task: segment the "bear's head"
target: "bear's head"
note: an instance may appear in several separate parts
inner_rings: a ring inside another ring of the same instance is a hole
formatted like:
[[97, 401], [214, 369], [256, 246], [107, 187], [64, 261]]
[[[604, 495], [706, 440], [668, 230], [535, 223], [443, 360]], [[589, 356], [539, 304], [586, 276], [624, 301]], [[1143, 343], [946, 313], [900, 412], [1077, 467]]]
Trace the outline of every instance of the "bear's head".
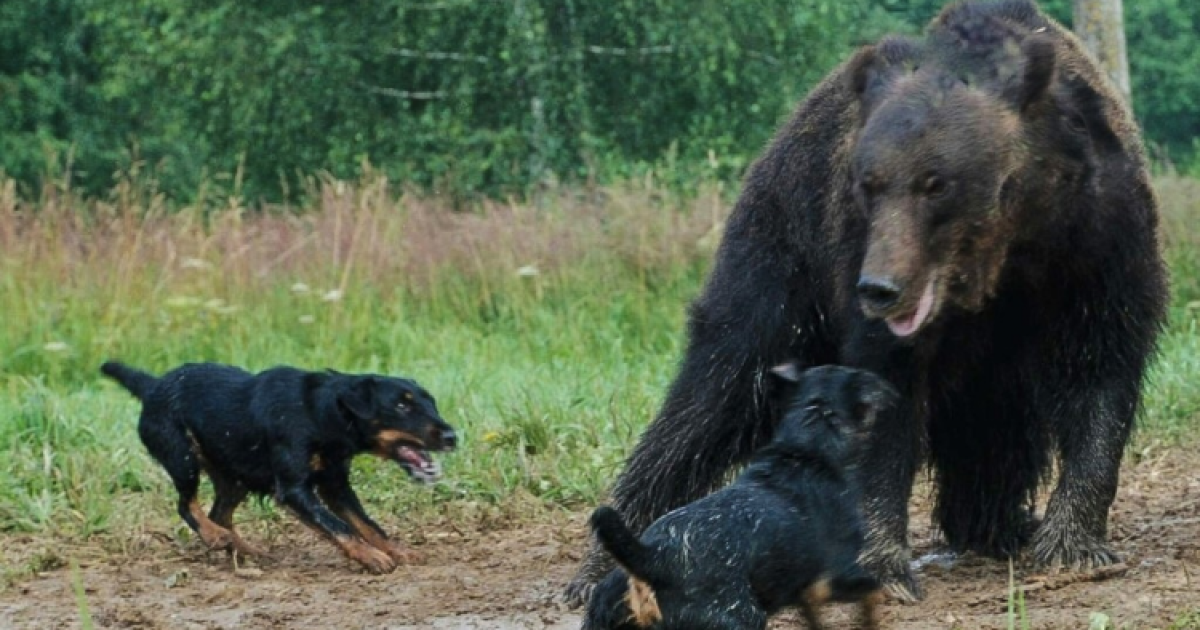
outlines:
[[849, 157], [853, 199], [870, 227], [856, 287], [859, 304], [868, 317], [883, 319], [896, 337], [913, 337], [949, 306], [978, 311], [997, 290], [1010, 249], [1052, 219], [1056, 205], [1075, 203], [1089, 183], [1102, 142], [1117, 142], [1105, 119], [1103, 98], [1074, 70], [1079, 64], [1054, 27], [1017, 25], [993, 15], [945, 15], [924, 40], [888, 39], [860, 50], [846, 67], [845, 78], [859, 106], [859, 122]]

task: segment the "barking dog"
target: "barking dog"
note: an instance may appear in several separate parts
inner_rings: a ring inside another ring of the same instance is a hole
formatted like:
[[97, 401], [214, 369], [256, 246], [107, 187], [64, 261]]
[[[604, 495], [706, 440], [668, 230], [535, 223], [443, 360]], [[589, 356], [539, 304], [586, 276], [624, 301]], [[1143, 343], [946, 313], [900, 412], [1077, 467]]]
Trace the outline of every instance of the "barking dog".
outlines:
[[897, 394], [886, 382], [869, 372], [834, 366], [819, 367], [801, 373], [793, 363], [771, 370], [785, 393], [786, 412], [773, 440], [756, 454], [740, 477], [730, 486], [660, 518], [638, 540], [613, 508], [599, 507], [592, 516], [592, 527], [600, 543], [620, 566], [598, 585], [583, 625], [586, 630], [749, 630], [766, 628], [767, 618], [785, 606], [800, 606], [811, 628], [820, 628], [818, 608], [827, 601], [860, 602], [865, 626], [875, 628], [875, 608], [880, 596], [879, 584], [856, 561], [865, 539], [853, 489], [842, 467], [851, 439], [871, 423], [877, 411], [893, 403]]
[[[263, 553], [240, 538], [233, 528], [233, 512], [249, 493], [272, 495], [308, 526], [338, 545], [345, 554], [374, 573], [390, 572], [400, 563], [419, 561], [420, 556], [389, 538], [366, 513], [348, 480], [352, 456], [366, 452], [398, 462], [412, 478], [426, 483], [435, 480], [441, 471], [428, 452], [454, 450], [456, 441], [455, 431], [439, 416], [433, 397], [413, 381], [377, 375], [351, 375], [332, 372], [310, 372], [279, 366], [255, 375], [235, 367], [209, 363], [182, 365], [159, 378], [116, 362], [106, 362], [100, 369], [143, 402], [138, 434], [151, 455], [165, 468], [179, 493], [178, 513], [208, 546], [258, 556]], [[215, 488], [215, 504], [206, 516], [196, 499], [201, 470], [207, 473]]]

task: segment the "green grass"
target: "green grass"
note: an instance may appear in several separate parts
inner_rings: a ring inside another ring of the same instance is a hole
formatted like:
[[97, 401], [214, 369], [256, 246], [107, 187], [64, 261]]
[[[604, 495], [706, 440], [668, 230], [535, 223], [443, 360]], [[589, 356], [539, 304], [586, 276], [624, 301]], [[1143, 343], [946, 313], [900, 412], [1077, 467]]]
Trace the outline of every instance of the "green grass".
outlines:
[[666, 199], [651, 184], [602, 191], [604, 201], [589, 201], [567, 191], [536, 206], [507, 205], [454, 215], [434, 201], [383, 192], [379, 179], [352, 186], [326, 181], [319, 205], [299, 219], [279, 214], [253, 216], [237, 210], [188, 210], [168, 218], [137, 204], [70, 203], [5, 208], [0, 196], [0, 350], [0, 456], [10, 473], [0, 477], [0, 529], [80, 538], [174, 520], [167, 478], [145, 453], [136, 435], [137, 402], [96, 370], [110, 356], [156, 372], [191, 360], [217, 360], [259, 369], [276, 364], [410, 375], [434, 392], [443, 415], [464, 436], [460, 450], [443, 458], [446, 479], [431, 490], [410, 484], [398, 466], [365, 458], [357, 459], [358, 483], [377, 511], [421, 517], [503, 504], [546, 507], [583, 505], [597, 500], [641, 428], [651, 418], [681, 350], [683, 307], [703, 278], [722, 195], [715, 189], [688, 200]]
[[[351, 184], [322, 180], [304, 214], [244, 211], [236, 201], [164, 214], [161, 199], [120, 186], [110, 200], [80, 200], [66, 190], [50, 189], [36, 202], [22, 203], [0, 182], [0, 458], [8, 473], [0, 477], [0, 531], [39, 533], [73, 541], [93, 537], [119, 546], [128, 531], [167, 526], [182, 537], [165, 476], [146, 454], [136, 436], [137, 401], [96, 372], [101, 361], [113, 357], [156, 372], [191, 360], [217, 360], [256, 369], [278, 364], [410, 375], [434, 392], [444, 415], [463, 435], [461, 450], [444, 458], [445, 481], [430, 489], [411, 485], [397, 466], [363, 457], [356, 462], [356, 483], [381, 518], [500, 518], [525, 510], [576, 508], [599, 501], [636, 437], [655, 412], [682, 350], [684, 306], [700, 289], [729, 194], [711, 186], [686, 199], [665, 193], [650, 181], [615, 188], [554, 192], [537, 203], [486, 204], [466, 213], [453, 213], [440, 201], [392, 191], [380, 177]], [[1143, 437], [1178, 441], [1194, 431], [1200, 408], [1195, 375], [1200, 373], [1200, 253], [1198, 183], [1169, 177], [1159, 181], [1168, 217], [1170, 254], [1177, 289], [1167, 336], [1148, 391]], [[269, 503], [247, 507], [252, 519], [274, 513]]]

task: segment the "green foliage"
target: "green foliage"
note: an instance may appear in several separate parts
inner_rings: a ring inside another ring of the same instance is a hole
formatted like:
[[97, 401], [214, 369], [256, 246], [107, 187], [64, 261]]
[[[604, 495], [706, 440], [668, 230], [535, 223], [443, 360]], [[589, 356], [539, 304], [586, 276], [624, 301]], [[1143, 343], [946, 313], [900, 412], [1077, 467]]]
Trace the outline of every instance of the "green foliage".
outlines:
[[[887, 31], [914, 32], [942, 7], [942, 0], [506, 0], [387, 0], [370, 4], [223, 0], [49, 0], [0, 5], [0, 167], [30, 187], [70, 172], [72, 185], [96, 193], [110, 190], [115, 173], [138, 170], [175, 198], [232, 193], [252, 198], [294, 196], [302, 175], [326, 170], [339, 177], [355, 177], [365, 156], [395, 179], [430, 189], [489, 194], [523, 190], [554, 180], [617, 179], [658, 169], [685, 183], [700, 175], [736, 179], [796, 101], [856, 45]], [[1126, 5], [1136, 107], [1152, 139], [1185, 158], [1200, 128], [1194, 113], [1200, 100], [1200, 79], [1190, 69], [1199, 63], [1200, 4], [1179, 0], [1144, 0]], [[1045, 0], [1046, 9], [1062, 20], [1071, 17], [1068, 0]]]
[[1200, 65], [1200, 3], [1193, 0], [1140, 0], [1125, 3], [1127, 36], [1134, 107], [1151, 140], [1167, 147], [1177, 159], [1200, 159], [1196, 144], [1200, 140], [1200, 74], [1195, 71]]

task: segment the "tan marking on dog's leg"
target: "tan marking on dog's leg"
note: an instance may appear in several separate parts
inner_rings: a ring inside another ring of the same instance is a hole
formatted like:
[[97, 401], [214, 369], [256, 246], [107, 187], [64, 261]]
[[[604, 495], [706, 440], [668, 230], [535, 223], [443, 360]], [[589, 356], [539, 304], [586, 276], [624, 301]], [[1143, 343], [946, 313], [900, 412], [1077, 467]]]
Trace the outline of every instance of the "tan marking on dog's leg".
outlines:
[[806, 588], [802, 594], [802, 612], [811, 630], [820, 630], [823, 626], [820, 620], [820, 608], [832, 598], [832, 589], [830, 580], [827, 576], [823, 576]]
[[885, 592], [881, 589], [873, 592], [864, 597], [860, 603], [860, 617], [862, 627], [867, 630], [875, 630], [879, 627], [880, 621], [879, 609], [885, 598]]
[[230, 536], [230, 544], [233, 550], [242, 555], [247, 556], [267, 557], [269, 555], [265, 550], [245, 541], [238, 533], [233, 525], [232, 518], [232, 512], [213, 520], [216, 524], [227, 529]]
[[823, 626], [821, 622], [820, 617], [814, 606], [813, 606], [806, 603], [801, 605], [801, 611], [805, 620], [809, 630], [820, 630]]
[[[395, 569], [396, 564], [386, 553], [373, 547], [360, 538], [353, 536], [332, 535], [311, 523], [307, 522], [303, 519], [297, 518], [303, 524], [323, 539], [329, 540], [339, 547], [347, 557], [366, 567], [371, 573], [389, 573]], [[289, 511], [296, 515], [295, 511], [289, 508]]]
[[373, 528], [349, 510], [337, 512], [338, 516], [347, 522], [368, 544], [388, 554], [392, 559], [401, 564], [419, 564], [424, 562], [424, 556], [419, 552], [408, 548], [400, 542], [382, 536]]
[[230, 530], [215, 523], [210, 519], [201, 507], [197, 499], [193, 499], [189, 504], [189, 511], [199, 526], [198, 534], [204, 543], [209, 547], [215, 549], [228, 549], [233, 543], [234, 536]]
[[315, 453], [310, 457], [309, 464], [311, 470], [317, 472], [324, 470], [325, 466], [324, 461], [319, 453]]
[[358, 562], [373, 573], [388, 573], [396, 569], [396, 563], [388, 554], [355, 537], [334, 537], [334, 541], [348, 557]]
[[209, 516], [211, 521], [230, 531], [232, 549], [241, 555], [250, 556], [267, 557], [269, 554], [265, 550], [245, 541], [236, 531], [233, 518], [235, 511], [245, 497], [247, 493], [234, 484], [228, 484], [222, 485], [214, 478], [214, 484], [217, 490], [216, 502]]
[[662, 615], [653, 589], [648, 583], [631, 576], [628, 581], [628, 587], [625, 600], [631, 612], [631, 619], [637, 626], [645, 628], [662, 620]]

